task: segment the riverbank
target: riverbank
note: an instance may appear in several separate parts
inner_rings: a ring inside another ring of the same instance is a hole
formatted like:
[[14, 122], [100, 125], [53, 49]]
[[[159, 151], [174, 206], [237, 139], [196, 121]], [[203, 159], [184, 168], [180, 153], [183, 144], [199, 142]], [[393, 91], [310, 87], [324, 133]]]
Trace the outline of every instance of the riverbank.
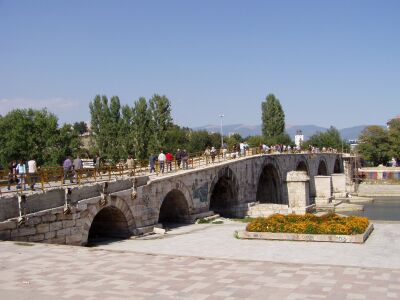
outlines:
[[363, 197], [400, 197], [400, 184], [395, 184], [375, 183], [361, 183], [358, 187], [357, 191], [357, 195]]

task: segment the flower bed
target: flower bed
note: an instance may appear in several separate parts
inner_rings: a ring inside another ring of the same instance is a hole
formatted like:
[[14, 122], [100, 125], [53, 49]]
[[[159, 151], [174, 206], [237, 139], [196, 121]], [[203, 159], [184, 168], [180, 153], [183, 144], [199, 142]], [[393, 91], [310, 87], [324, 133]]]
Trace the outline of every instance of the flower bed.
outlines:
[[279, 214], [275, 214], [267, 218], [258, 218], [250, 222], [247, 226], [245, 231], [252, 232], [290, 233], [303, 234], [320, 234], [343, 235], [355, 235], [364, 233], [367, 229], [369, 225], [369, 221], [368, 218], [355, 216], [345, 217], [341, 217], [332, 213], [319, 217], [311, 214], [297, 215], [292, 214], [287, 216]]

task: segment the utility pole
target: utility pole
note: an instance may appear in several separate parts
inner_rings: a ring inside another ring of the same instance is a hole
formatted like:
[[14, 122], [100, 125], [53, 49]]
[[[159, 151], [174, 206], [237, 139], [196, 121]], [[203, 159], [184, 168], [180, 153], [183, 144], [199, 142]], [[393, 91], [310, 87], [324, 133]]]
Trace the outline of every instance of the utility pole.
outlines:
[[222, 114], [218, 116], [221, 118], [221, 124], [220, 122], [221, 126], [220, 124], [221, 128], [220, 128], [221, 130], [221, 149], [223, 149], [223, 143], [224, 145], [223, 140], [223, 119], [224, 115]]

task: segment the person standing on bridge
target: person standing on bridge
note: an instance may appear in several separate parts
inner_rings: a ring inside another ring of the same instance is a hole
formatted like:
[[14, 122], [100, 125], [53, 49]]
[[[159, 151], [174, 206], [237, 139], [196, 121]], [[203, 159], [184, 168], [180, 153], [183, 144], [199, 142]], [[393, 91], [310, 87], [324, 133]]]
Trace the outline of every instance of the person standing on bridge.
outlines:
[[128, 171], [129, 176], [133, 176], [134, 174], [135, 163], [133, 157], [132, 159], [132, 155], [128, 155], [128, 158], [125, 164], [126, 167]]
[[32, 159], [28, 161], [28, 173], [30, 182], [30, 186], [31, 190], [34, 190], [34, 187], [36, 183], [37, 179], [37, 166], [36, 162], [32, 157]]
[[169, 152], [167, 152], [165, 156], [166, 156], [166, 162], [167, 172], [172, 172], [172, 165], [173, 155]]
[[151, 154], [149, 158], [149, 162], [150, 172], [151, 173], [155, 172], [155, 165], [157, 160], [157, 156], [153, 154]]
[[216, 162], [215, 161], [215, 158], [217, 154], [217, 149], [216, 151], [215, 147], [212, 147], [210, 152], [212, 163]]
[[17, 189], [22, 189], [22, 183], [23, 185], [23, 189], [26, 190], [26, 167], [25, 162], [24, 160], [20, 160], [20, 162], [16, 167], [16, 171], [18, 175], [19, 181], [18, 186], [17, 184]]
[[81, 174], [83, 167], [83, 163], [78, 154], [77, 157], [74, 159], [73, 164], [74, 171], [76, 180], [78, 181], [79, 175]]
[[178, 147], [175, 157], [177, 164], [178, 169], [182, 168], [181, 167], [182, 153], [180, 149]]
[[206, 162], [206, 164], [208, 164], [210, 160], [210, 158], [211, 152], [209, 147], [207, 146], [204, 153], [205, 158]]
[[70, 181], [70, 183], [73, 183], [73, 180], [71, 175], [72, 167], [72, 162], [70, 157], [68, 156], [63, 163], [63, 169], [64, 175], [63, 179], [63, 183], [64, 185], [65, 181], [67, 178], [68, 177]]
[[182, 152], [182, 168], [184, 169], [188, 169], [188, 164], [189, 156], [188, 152], [184, 149]]
[[10, 190], [11, 184], [16, 183], [17, 183], [18, 179], [17, 178], [17, 174], [16, 169], [17, 165], [16, 161], [12, 161], [9, 165], [8, 180], [8, 185], [7, 190]]
[[166, 157], [162, 150], [161, 149], [160, 155], [159, 153], [158, 159], [160, 167], [160, 172], [163, 173], [164, 173], [164, 172]]

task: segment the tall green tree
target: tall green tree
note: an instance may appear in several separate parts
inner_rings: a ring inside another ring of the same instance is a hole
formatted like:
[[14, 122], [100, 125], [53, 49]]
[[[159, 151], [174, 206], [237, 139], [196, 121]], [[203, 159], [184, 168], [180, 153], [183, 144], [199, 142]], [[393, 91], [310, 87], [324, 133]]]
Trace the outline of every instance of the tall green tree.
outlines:
[[135, 102], [132, 111], [133, 146], [135, 157], [138, 159], [147, 159], [150, 153], [148, 153], [148, 145], [152, 132], [150, 125], [150, 121], [151, 117], [150, 112], [148, 108], [147, 102], [145, 98], [141, 97], [138, 101]]
[[371, 162], [375, 166], [381, 164], [385, 164], [389, 159], [389, 154], [390, 148], [388, 134], [386, 129], [379, 126], [369, 126], [365, 128], [359, 137], [359, 143], [357, 147], [358, 152], [360, 153], [365, 160]]
[[388, 130], [388, 134], [389, 150], [388, 155], [395, 158], [400, 159], [400, 119], [396, 119], [391, 121], [390, 126]]
[[171, 105], [169, 100], [166, 96], [162, 96], [155, 94], [149, 101], [150, 123], [151, 134], [149, 144], [149, 148], [150, 152], [156, 153], [161, 150], [165, 147], [167, 131], [172, 123], [171, 109]]
[[82, 134], [88, 131], [88, 129], [87, 124], [83, 121], [79, 122], [75, 122], [73, 125], [73, 129], [79, 134]]
[[262, 112], [262, 133], [265, 138], [267, 143], [270, 144], [276, 143], [277, 137], [285, 135], [285, 115], [281, 105], [279, 99], [276, 98], [274, 94], [269, 94], [266, 98], [266, 100], [262, 102], [261, 106]]

